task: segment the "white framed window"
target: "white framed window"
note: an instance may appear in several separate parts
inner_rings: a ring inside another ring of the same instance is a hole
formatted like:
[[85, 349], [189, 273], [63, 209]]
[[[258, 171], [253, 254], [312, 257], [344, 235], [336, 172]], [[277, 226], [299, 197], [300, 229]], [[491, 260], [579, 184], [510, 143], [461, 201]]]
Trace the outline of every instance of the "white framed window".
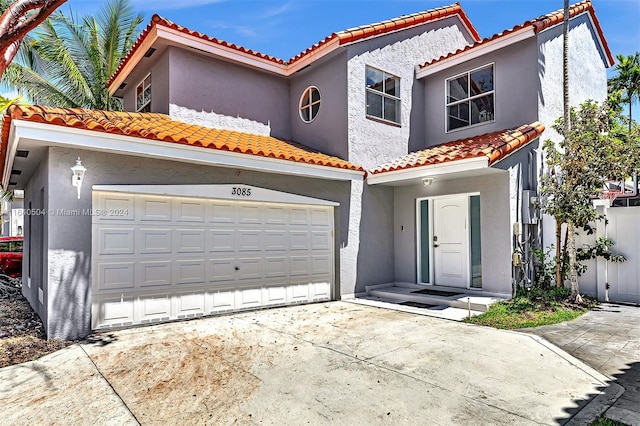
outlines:
[[495, 108], [494, 77], [494, 64], [490, 64], [458, 75], [446, 80], [446, 124], [447, 132], [487, 122], [494, 122]]
[[318, 88], [314, 86], [309, 86], [303, 93], [300, 100], [299, 107], [299, 111], [301, 119], [306, 123], [312, 122], [319, 113], [321, 99], [320, 94]]
[[367, 117], [371, 117], [398, 124], [401, 122], [400, 111], [401, 102], [400, 95], [400, 77], [395, 76], [386, 72], [367, 66], [366, 69], [366, 113]]
[[151, 98], [151, 73], [145, 77], [145, 78], [136, 88], [136, 112], [150, 112]]

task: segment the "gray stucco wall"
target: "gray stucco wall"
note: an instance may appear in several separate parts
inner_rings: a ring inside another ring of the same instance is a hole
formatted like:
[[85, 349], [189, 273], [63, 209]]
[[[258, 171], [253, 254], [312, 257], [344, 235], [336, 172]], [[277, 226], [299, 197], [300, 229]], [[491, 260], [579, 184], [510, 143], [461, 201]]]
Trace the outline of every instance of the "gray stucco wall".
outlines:
[[136, 88], [146, 77], [150, 71], [151, 75], [151, 111], [165, 114], [169, 114], [169, 71], [170, 73], [169, 62], [170, 58], [169, 51], [165, 51], [162, 55], [155, 55], [150, 58], [144, 58], [142, 63], [135, 69], [127, 79], [130, 81], [125, 88], [123, 92], [124, 111], [136, 111]]
[[[388, 188], [376, 188], [369, 192], [371, 197], [364, 204], [370, 209], [383, 208], [362, 223], [363, 229], [354, 230], [350, 228], [352, 215], [359, 215], [359, 204], [355, 213], [352, 203], [352, 188], [361, 186], [362, 182], [331, 181], [247, 171], [232, 168], [212, 167], [138, 157], [56, 148], [49, 148], [49, 209], [91, 209], [91, 186], [125, 184], [217, 184], [240, 183], [338, 202], [340, 206], [336, 208], [336, 279], [339, 284], [337, 297], [364, 291], [364, 284], [387, 282], [393, 279], [393, 260], [389, 258], [392, 248], [392, 191]], [[89, 333], [90, 300], [91, 216], [49, 216], [49, 290], [51, 299], [49, 313], [49, 337], [77, 338]], [[80, 200], [76, 200], [76, 189], [71, 186], [69, 168], [79, 154], [87, 170]], [[353, 239], [354, 231], [363, 236], [359, 239]], [[357, 259], [359, 248], [365, 253]], [[367, 206], [376, 202], [378, 206]], [[355, 272], [356, 262], [360, 262]]]
[[480, 192], [482, 271], [482, 288], [485, 292], [511, 294], [511, 241], [509, 187], [509, 176], [506, 171], [483, 176], [448, 180], [435, 180], [431, 186], [415, 185], [395, 188], [394, 213], [395, 279], [399, 282], [417, 283], [416, 199], [436, 196]]
[[[426, 103], [425, 116], [425, 129], [426, 137], [422, 146], [411, 147], [416, 150], [446, 142], [517, 127], [534, 122], [538, 119], [537, 112], [538, 71], [535, 39], [531, 38], [464, 63], [455, 66], [424, 78], [425, 82], [423, 95]], [[457, 75], [494, 62], [494, 100], [495, 104], [494, 121], [446, 132], [446, 80]]]
[[[360, 164], [369, 169], [398, 157], [407, 153], [409, 149], [409, 140], [418, 141], [423, 140], [424, 101], [421, 97], [415, 98], [415, 66], [441, 56], [469, 44], [471, 40], [457, 18], [451, 17], [439, 21], [378, 37], [351, 45], [348, 49], [348, 110], [349, 160]], [[365, 70], [367, 65], [400, 77], [401, 107], [401, 122], [399, 127], [366, 118], [365, 85]]]
[[[24, 228], [25, 242], [23, 252], [23, 281], [22, 292], [34, 310], [40, 317], [47, 333], [49, 329], [48, 315], [49, 309], [48, 303], [49, 295], [47, 286], [48, 268], [48, 253], [47, 246], [49, 237], [47, 224], [49, 217], [43, 213], [48, 207], [48, 177], [47, 170], [49, 162], [48, 155], [45, 155], [25, 189], [24, 205], [26, 209], [24, 219]], [[39, 296], [39, 290], [42, 290], [42, 302]]]
[[[569, 95], [571, 105], [576, 106], [587, 100], [591, 99], [600, 102], [606, 98], [607, 90], [606, 68], [602, 52], [596, 42], [594, 30], [586, 14], [571, 20], [569, 39], [569, 80], [570, 88]], [[558, 142], [561, 138], [551, 127], [557, 118], [563, 115], [562, 49], [563, 43], [562, 26], [560, 25], [540, 33], [537, 37], [537, 44], [539, 60], [539, 76], [538, 99], [539, 121], [547, 127], [539, 140], [543, 141], [549, 139]], [[545, 247], [555, 243], [555, 221], [550, 216], [544, 215], [542, 225], [542, 239]], [[540, 164], [542, 168], [543, 160], [540, 156]]]
[[[347, 129], [347, 99], [346, 50], [326, 60], [314, 63], [308, 68], [293, 75], [290, 79], [290, 107], [291, 138], [310, 147], [344, 159], [348, 158]], [[300, 97], [309, 86], [317, 87], [321, 96], [320, 109], [315, 119], [309, 123], [302, 122], [299, 112]]]
[[270, 127], [272, 136], [287, 139], [291, 139], [289, 107], [289, 83], [286, 79], [267, 73], [175, 48], [168, 49], [170, 57], [169, 103], [196, 111], [212, 112], [232, 117], [237, 117], [258, 122]]

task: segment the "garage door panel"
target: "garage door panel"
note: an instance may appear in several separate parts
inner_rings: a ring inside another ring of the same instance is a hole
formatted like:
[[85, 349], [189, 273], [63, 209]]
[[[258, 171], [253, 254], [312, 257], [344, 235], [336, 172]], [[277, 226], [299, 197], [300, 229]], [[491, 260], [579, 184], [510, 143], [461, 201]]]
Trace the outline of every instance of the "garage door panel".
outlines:
[[261, 209], [259, 205], [239, 204], [236, 209], [237, 219], [237, 223], [242, 224], [258, 224], [262, 223], [261, 216]]
[[326, 255], [315, 255], [311, 257], [311, 274], [315, 276], [316, 275], [326, 275], [330, 274], [331, 270], [331, 260], [330, 256]]
[[287, 234], [286, 230], [266, 230], [264, 233], [265, 242], [264, 240], [264, 251], [287, 251]]
[[267, 206], [265, 210], [265, 224], [270, 225], [280, 225], [285, 226], [288, 221], [288, 214], [287, 209], [283, 207], [271, 206]]
[[140, 303], [138, 303], [139, 308], [139, 319], [142, 323], [161, 320], [169, 320], [171, 316], [172, 296], [168, 293], [163, 294], [149, 294], [141, 297]]
[[227, 259], [213, 259], [208, 262], [208, 280], [213, 283], [234, 281], [236, 277], [236, 262], [235, 258], [229, 258]]
[[311, 214], [311, 221], [312, 225], [317, 226], [330, 226], [332, 219], [329, 214], [333, 213], [326, 209], [312, 209]]
[[135, 232], [134, 228], [110, 228], [101, 228], [98, 232], [98, 255], [133, 255], [134, 253]]
[[329, 231], [311, 231], [311, 249], [315, 251], [322, 250], [329, 250], [330, 248], [331, 237]]
[[143, 228], [138, 231], [139, 239], [138, 237], [139, 245], [137, 249], [138, 253], [143, 254], [172, 254], [172, 232], [171, 228]]
[[209, 215], [209, 221], [213, 223], [235, 223], [235, 208], [236, 204], [231, 202], [222, 202], [214, 201], [209, 203], [208, 207]]
[[289, 266], [287, 257], [281, 256], [283, 257], [265, 257], [265, 278], [286, 278], [288, 274]]
[[290, 219], [289, 221], [290, 225], [308, 225], [309, 222], [308, 217], [308, 208], [303, 208], [295, 207], [290, 209]]
[[124, 194], [100, 193], [98, 199], [98, 205], [97, 207], [101, 212], [112, 213], [114, 214], [98, 215], [93, 217], [94, 222], [125, 221], [133, 221], [135, 213], [135, 200], [133, 194]]
[[137, 269], [139, 274], [137, 281], [140, 287], [156, 287], [171, 286], [172, 282], [172, 263], [169, 259], [164, 261], [145, 261], [139, 262]]
[[242, 252], [258, 252], [262, 250], [262, 232], [259, 230], [245, 230], [236, 231], [237, 239], [236, 243], [237, 245], [237, 251]]
[[262, 290], [261, 288], [249, 288], [247, 289], [238, 289], [236, 292], [236, 309], [244, 309], [262, 306], [263, 305]]
[[106, 205], [104, 200], [113, 198], [112, 208], [131, 206], [131, 217], [125, 222], [104, 221], [99, 217], [93, 217], [93, 319], [92, 326], [97, 328], [162, 321], [169, 319], [196, 317], [205, 314], [330, 299], [334, 270], [333, 207], [238, 200], [201, 199], [182, 196], [168, 196], [141, 194], [117, 194], [108, 198], [98, 190], [94, 201]]
[[310, 249], [310, 239], [308, 231], [290, 231], [289, 236], [289, 249], [293, 251], [306, 250]]
[[175, 253], [205, 253], [205, 230], [202, 228], [195, 228], [193, 229], [176, 229], [173, 233], [173, 240]]
[[99, 290], [129, 289], [133, 289], [135, 285], [134, 274], [134, 262], [124, 262], [100, 263], [98, 264]]
[[178, 285], [187, 284], [205, 284], [205, 259], [194, 259], [192, 260], [176, 260], [173, 265], [174, 274], [173, 279], [174, 283]]
[[194, 292], [192, 293], [179, 293], [174, 296], [175, 310], [175, 315], [179, 318], [197, 316], [205, 314], [205, 292]]
[[136, 303], [136, 297], [132, 296], [126, 296], [120, 295], [114, 296], [103, 296], [94, 301], [92, 312], [92, 326], [94, 329], [100, 326], [120, 326], [134, 324], [134, 308]]
[[238, 280], [242, 281], [251, 280], [258, 280], [264, 276], [264, 270], [263, 265], [262, 258], [258, 257], [254, 257], [250, 258], [243, 258], [237, 259], [238, 270], [236, 271]]
[[310, 275], [309, 258], [305, 256], [290, 256], [289, 261], [290, 268], [289, 275], [293, 277], [300, 276], [306, 276]]
[[235, 250], [235, 237], [236, 239], [235, 231], [228, 229], [212, 229], [208, 231], [208, 244], [210, 252], [223, 253], [233, 253]]
[[137, 197], [136, 202], [136, 219], [145, 222], [170, 222], [172, 219], [172, 207], [171, 198], [165, 197], [143, 196], [145, 197]]
[[206, 200], [184, 199], [175, 199], [174, 215], [176, 222], [180, 223], [184, 222], [191, 223], [203, 223], [206, 219]]
[[279, 304], [287, 304], [287, 291], [285, 286], [272, 286], [263, 288], [263, 296], [262, 294], [264, 304], [270, 305]]

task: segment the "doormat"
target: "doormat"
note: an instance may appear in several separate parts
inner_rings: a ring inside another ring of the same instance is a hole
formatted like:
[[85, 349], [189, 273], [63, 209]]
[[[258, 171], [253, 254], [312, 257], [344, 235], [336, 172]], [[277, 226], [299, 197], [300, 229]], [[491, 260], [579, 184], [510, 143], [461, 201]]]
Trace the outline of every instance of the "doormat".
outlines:
[[406, 301], [408, 302], [402, 302], [398, 304], [402, 305], [419, 308], [430, 309], [435, 307], [439, 305], [437, 305], [420, 303], [418, 302]]
[[411, 293], [423, 294], [430, 295], [447, 297], [452, 296], [460, 296], [464, 295], [462, 293], [447, 291], [440, 290], [426, 289], [422, 289], [420, 290], [412, 291]]

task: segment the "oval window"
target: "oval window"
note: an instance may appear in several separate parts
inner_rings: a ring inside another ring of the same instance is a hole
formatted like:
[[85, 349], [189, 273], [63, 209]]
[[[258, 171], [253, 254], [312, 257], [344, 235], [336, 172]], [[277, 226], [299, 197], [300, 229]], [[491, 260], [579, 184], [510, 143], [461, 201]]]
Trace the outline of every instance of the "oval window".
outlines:
[[311, 86], [305, 90], [300, 100], [300, 104], [299, 109], [301, 119], [305, 122], [309, 123], [314, 120], [318, 113], [320, 108], [320, 95], [319, 91], [316, 86]]

